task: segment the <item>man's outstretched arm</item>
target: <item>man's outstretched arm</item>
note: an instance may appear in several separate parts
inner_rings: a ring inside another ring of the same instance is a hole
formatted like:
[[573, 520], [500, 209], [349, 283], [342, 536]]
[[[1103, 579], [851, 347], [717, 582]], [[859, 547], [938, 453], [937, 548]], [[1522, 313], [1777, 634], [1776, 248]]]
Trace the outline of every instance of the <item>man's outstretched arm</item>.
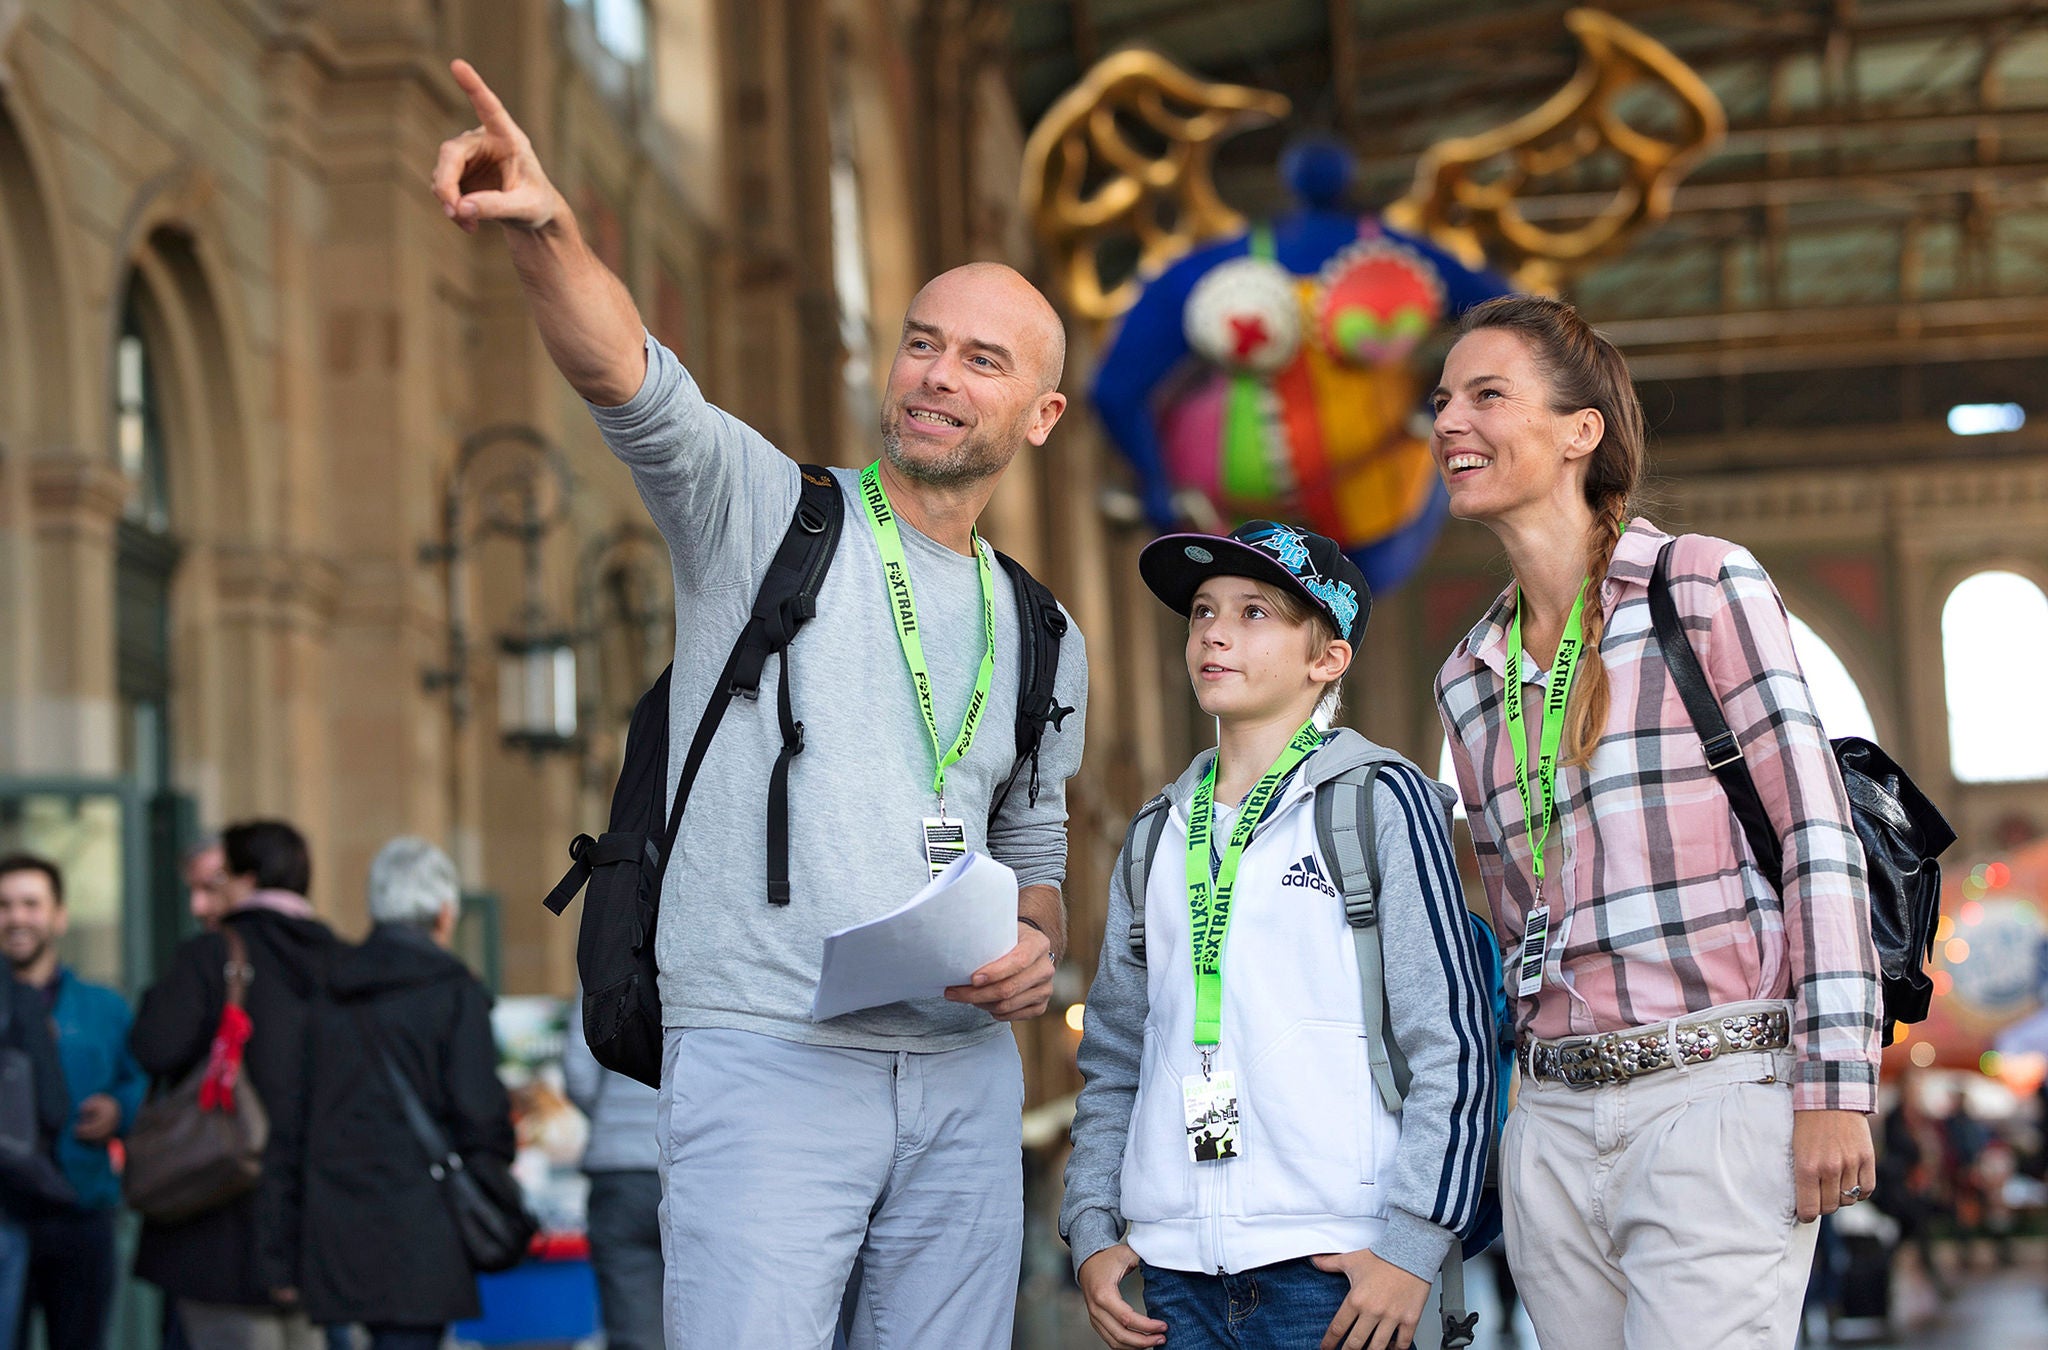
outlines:
[[587, 245], [570, 208], [546, 176], [526, 135], [469, 62], [453, 60], [451, 72], [476, 111], [481, 125], [442, 143], [432, 179], [433, 190], [449, 219], [471, 234], [485, 221], [500, 222], [546, 349], [558, 368], [583, 398], [602, 407], [625, 404], [639, 389], [645, 376], [644, 324], [628, 291]]

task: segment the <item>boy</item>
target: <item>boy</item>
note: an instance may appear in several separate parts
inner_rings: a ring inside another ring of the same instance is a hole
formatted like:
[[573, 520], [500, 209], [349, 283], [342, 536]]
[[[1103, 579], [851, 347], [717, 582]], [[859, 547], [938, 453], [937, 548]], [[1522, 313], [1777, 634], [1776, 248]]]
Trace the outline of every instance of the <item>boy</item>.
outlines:
[[[1172, 1346], [1409, 1346], [1435, 1272], [1479, 1206], [1495, 1100], [1491, 998], [1446, 833], [1449, 793], [1404, 759], [1348, 730], [1327, 731], [1371, 601], [1362, 574], [1329, 538], [1258, 520], [1227, 536], [1170, 535], [1145, 548], [1139, 569], [1156, 596], [1190, 620], [1185, 659], [1200, 707], [1218, 720], [1218, 738], [1164, 794], [1165, 813], [1135, 907], [1126, 873], [1143, 812], [1112, 881], [1107, 928], [1078, 1058], [1083, 1075], [1061, 1219], [1096, 1331], [1110, 1347]], [[1370, 1044], [1356, 946], [1315, 823], [1318, 788], [1375, 763], [1372, 839], [1380, 875], [1378, 913], [1390, 1046]], [[1375, 1085], [1388, 1060], [1407, 1060], [1406, 1110], [1389, 1111]], [[1142, 1265], [1148, 1317], [1138, 1315], [1117, 1292], [1121, 1279]]]

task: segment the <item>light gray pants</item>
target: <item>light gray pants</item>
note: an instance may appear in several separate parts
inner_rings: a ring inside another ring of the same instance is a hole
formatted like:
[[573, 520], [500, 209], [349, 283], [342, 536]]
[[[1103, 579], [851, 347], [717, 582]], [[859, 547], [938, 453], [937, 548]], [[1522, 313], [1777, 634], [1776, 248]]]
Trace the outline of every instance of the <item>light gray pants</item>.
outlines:
[[1818, 1227], [1797, 1222], [1791, 1144], [1791, 1054], [1781, 1051], [1732, 1054], [1701, 1065], [1666, 1069], [1622, 1083], [1583, 1090], [1521, 1074], [1501, 1146], [1503, 1207], [1509, 1260], [1541, 1346], [1548, 1350], [1777, 1350], [1793, 1346]]
[[[825, 1350], [844, 1311], [852, 1350], [910, 1350], [911, 1346], [987, 1350], [1010, 1345], [1022, 1242], [1021, 1063], [1010, 1033], [957, 1051], [922, 1054], [824, 1048], [728, 1029], [670, 1029], [666, 1034], [659, 1115], [666, 1330], [668, 1350]], [[847, 1289], [858, 1261], [858, 1285]]]

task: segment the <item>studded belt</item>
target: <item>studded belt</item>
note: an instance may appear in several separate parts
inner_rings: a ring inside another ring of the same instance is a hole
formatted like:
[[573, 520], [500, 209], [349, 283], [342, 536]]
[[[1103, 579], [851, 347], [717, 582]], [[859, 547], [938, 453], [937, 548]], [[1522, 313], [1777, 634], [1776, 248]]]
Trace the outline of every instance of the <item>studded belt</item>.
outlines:
[[1782, 1008], [1723, 1016], [1708, 1014], [1678, 1020], [1651, 1028], [1547, 1040], [1524, 1035], [1518, 1046], [1518, 1057], [1525, 1070], [1536, 1078], [1561, 1082], [1577, 1090], [1626, 1081], [1662, 1069], [1704, 1063], [1727, 1054], [1783, 1048], [1789, 1044], [1789, 1014]]

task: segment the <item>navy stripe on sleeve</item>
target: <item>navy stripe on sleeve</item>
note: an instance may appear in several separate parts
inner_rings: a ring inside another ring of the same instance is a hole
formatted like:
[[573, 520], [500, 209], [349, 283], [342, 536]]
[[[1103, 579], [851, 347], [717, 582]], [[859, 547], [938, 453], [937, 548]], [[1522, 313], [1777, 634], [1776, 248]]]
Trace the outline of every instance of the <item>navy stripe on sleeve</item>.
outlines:
[[1463, 1232], [1475, 1219], [1483, 1185], [1495, 1103], [1486, 1089], [1495, 1043], [1491, 1003], [1447, 832], [1443, 827], [1443, 812], [1431, 784], [1419, 772], [1405, 766], [1391, 766], [1378, 776], [1404, 811], [1418, 884], [1448, 987], [1446, 1015], [1459, 1049], [1456, 1095], [1447, 1116], [1450, 1138], [1441, 1169], [1434, 1212], [1424, 1217], [1455, 1232]]

